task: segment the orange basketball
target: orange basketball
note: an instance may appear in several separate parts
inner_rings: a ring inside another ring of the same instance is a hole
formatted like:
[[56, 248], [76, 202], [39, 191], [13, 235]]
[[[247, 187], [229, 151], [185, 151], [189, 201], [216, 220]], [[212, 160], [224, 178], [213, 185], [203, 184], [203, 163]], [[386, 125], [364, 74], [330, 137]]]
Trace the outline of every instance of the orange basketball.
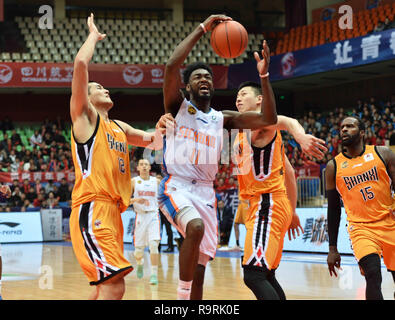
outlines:
[[210, 42], [213, 49], [216, 54], [224, 58], [234, 58], [240, 56], [245, 50], [247, 46], [248, 40], [248, 34], [244, 26], [237, 22], [238, 21], [224, 21], [220, 23], [212, 30]]

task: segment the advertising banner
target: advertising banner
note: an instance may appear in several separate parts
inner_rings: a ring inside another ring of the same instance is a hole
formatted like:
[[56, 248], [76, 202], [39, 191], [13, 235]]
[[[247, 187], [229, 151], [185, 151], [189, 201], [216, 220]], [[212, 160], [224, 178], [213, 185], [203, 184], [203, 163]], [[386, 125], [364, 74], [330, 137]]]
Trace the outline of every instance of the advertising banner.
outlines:
[[41, 217], [43, 233], [43, 241], [59, 241], [63, 240], [62, 227], [62, 209], [41, 209]]
[[39, 242], [43, 241], [43, 237], [41, 219], [41, 215], [39, 211], [33, 212], [5, 212], [0, 214], [0, 243], [30, 242]]
[[[346, 68], [350, 68], [388, 60], [395, 59], [395, 29], [391, 29], [382, 32], [378, 32], [364, 36], [326, 44], [283, 54], [271, 57], [269, 70], [270, 74], [270, 80], [273, 82], [303, 76]], [[256, 67], [256, 61], [249, 61], [242, 64], [238, 64], [229, 66], [228, 89], [236, 89], [242, 81], [254, 81], [259, 82], [259, 78]]]
[[36, 181], [38, 178], [42, 182], [46, 182], [50, 180], [57, 182], [60, 182], [64, 177], [69, 182], [73, 182], [75, 179], [75, 175], [74, 171], [61, 171], [57, 172], [0, 172], [0, 183], [12, 183], [14, 179], [20, 181], [18, 182], [23, 182], [23, 180], [27, 179], [30, 181]]
[[[322, 253], [327, 253], [329, 249], [327, 223], [327, 208], [297, 208], [295, 212], [299, 215], [301, 225], [305, 232], [295, 239], [288, 240], [288, 232], [285, 237], [283, 251], [307, 252]], [[346, 226], [347, 224], [345, 211], [343, 207], [341, 217], [338, 238], [338, 252], [342, 254], [351, 254], [353, 253]], [[244, 225], [239, 225], [240, 235], [240, 244], [243, 248], [246, 231]], [[232, 247], [236, 245], [234, 230], [232, 230], [228, 246]]]
[[124, 212], [123, 212], [121, 216], [124, 230], [123, 239], [124, 243], [133, 243], [133, 238], [135, 222], [135, 213], [132, 209], [128, 209]]
[[[0, 87], [70, 87], [73, 74], [73, 64], [69, 63], [38, 63], [16, 62], [10, 63], [4, 62], [0, 64]], [[162, 88], [165, 65], [150, 65], [146, 64], [140, 65], [114, 64], [97, 64], [91, 63], [89, 66], [89, 77], [107, 88]], [[228, 66], [212, 65], [214, 76], [214, 87], [217, 89], [227, 89]], [[179, 70], [182, 72], [183, 68]]]

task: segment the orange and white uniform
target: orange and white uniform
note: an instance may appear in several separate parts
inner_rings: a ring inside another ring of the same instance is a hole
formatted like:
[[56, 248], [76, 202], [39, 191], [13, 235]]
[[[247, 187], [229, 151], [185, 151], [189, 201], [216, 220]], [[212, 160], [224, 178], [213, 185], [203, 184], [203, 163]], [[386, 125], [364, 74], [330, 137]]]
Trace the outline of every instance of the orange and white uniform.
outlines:
[[96, 128], [91, 138], [85, 143], [76, 143], [72, 131], [71, 136], [71, 147], [75, 170], [75, 183], [72, 195], [72, 210], [70, 218], [70, 231], [73, 248], [76, 256], [91, 285], [97, 285], [110, 278], [121, 273], [125, 275], [134, 269], [123, 255], [123, 227], [121, 214], [129, 205], [131, 194], [131, 183], [128, 145], [125, 133], [115, 121], [106, 122], [98, 115]]
[[244, 221], [247, 230], [244, 248], [243, 266], [259, 267], [266, 268], [270, 270], [277, 268], [281, 260], [284, 237], [289, 227], [292, 217], [292, 212], [291, 205], [286, 193], [285, 180], [284, 150], [280, 131], [276, 131], [275, 137], [269, 144], [262, 148], [255, 147], [250, 144], [246, 133], [239, 133], [235, 141], [236, 155], [239, 173], [238, 177], [239, 189], [239, 197], [244, 200], [248, 200], [250, 206], [244, 211], [245, 216], [242, 220], [239, 216], [237, 220]]
[[389, 270], [395, 270], [395, 218], [393, 211], [395, 208], [395, 200], [392, 193], [391, 186], [392, 182], [385, 165], [384, 161], [381, 159], [376, 147], [368, 144], [360, 156], [353, 158], [348, 157], [342, 153], [335, 157], [336, 173], [336, 187], [343, 201], [347, 216], [348, 226], [348, 230], [354, 254], [358, 261], [365, 256], [372, 253], [376, 253], [383, 256], [384, 262]]

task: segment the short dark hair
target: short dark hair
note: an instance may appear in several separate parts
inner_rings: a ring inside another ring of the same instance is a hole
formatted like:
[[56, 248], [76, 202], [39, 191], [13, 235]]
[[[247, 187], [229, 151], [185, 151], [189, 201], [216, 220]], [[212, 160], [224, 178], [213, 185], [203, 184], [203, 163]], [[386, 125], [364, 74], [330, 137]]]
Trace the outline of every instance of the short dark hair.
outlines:
[[185, 85], [189, 83], [190, 75], [191, 77], [192, 72], [198, 69], [203, 69], [207, 70], [210, 74], [212, 76], [213, 76], [213, 72], [211, 68], [208, 64], [201, 62], [194, 62], [196, 63], [189, 64], [185, 69], [183, 72], [183, 80]]
[[240, 84], [237, 91], [239, 91], [244, 88], [247, 87], [252, 87], [257, 96], [262, 94], [261, 87], [258, 83], [251, 81], [247, 81]]
[[356, 116], [350, 115], [351, 116], [346, 116], [343, 120], [347, 118], [352, 118], [357, 120], [358, 122], [358, 127], [360, 131], [365, 131], [366, 129], [365, 123], [361, 120], [362, 119]]

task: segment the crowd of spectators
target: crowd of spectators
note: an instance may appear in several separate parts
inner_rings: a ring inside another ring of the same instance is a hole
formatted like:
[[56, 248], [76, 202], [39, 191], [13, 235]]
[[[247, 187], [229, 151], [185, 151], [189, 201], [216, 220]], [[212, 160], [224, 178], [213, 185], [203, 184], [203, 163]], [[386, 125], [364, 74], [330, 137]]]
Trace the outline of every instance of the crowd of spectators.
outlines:
[[[366, 127], [365, 138], [366, 144], [376, 145], [395, 146], [395, 94], [391, 98], [384, 101], [377, 101], [373, 96], [367, 101], [358, 100], [354, 107], [347, 109], [340, 107], [328, 112], [314, 111], [311, 110], [296, 118], [304, 128], [306, 133], [311, 134], [325, 141], [328, 151], [322, 160], [313, 159], [309, 159], [303, 154], [299, 145], [295, 140], [293, 136], [286, 132], [282, 132], [282, 135], [286, 154], [292, 165], [295, 169], [303, 167], [310, 163], [315, 163], [321, 166], [321, 168], [325, 167], [327, 162], [341, 152], [340, 129], [340, 124], [344, 117], [351, 115], [361, 118]], [[234, 165], [232, 164], [222, 164], [216, 177], [215, 186], [217, 193], [227, 189], [237, 188], [237, 178], [234, 174]]]
[[[18, 131], [19, 126], [14, 125], [11, 119], [7, 117], [0, 123], [0, 129], [4, 138], [0, 140], [0, 172], [7, 173], [44, 172], [74, 171], [70, 145], [63, 133], [65, 126], [64, 122], [60, 118], [55, 121], [44, 120], [39, 129], [34, 130], [34, 132], [28, 139], [28, 145], [24, 144]], [[63, 178], [60, 182], [35, 180], [34, 182], [27, 179], [21, 182], [15, 178], [11, 186], [12, 195], [10, 200], [3, 203], [0, 207], [0, 211], [17, 211], [36, 210], [40, 208], [51, 208], [68, 203], [71, 199], [71, 192], [73, 185]]]

